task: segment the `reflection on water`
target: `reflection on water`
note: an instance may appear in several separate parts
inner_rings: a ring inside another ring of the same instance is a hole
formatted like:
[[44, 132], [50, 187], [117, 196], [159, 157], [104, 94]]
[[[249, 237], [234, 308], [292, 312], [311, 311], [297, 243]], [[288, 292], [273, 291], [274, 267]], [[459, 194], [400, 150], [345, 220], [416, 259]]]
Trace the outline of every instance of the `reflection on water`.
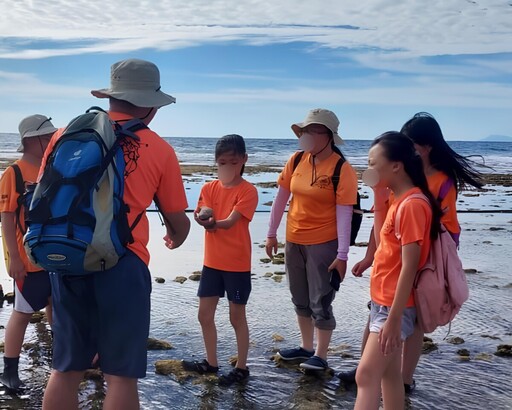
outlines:
[[[154, 362], [161, 359], [204, 358], [203, 347], [197, 316], [197, 283], [188, 280], [183, 285], [172, 281], [178, 275], [186, 276], [201, 267], [201, 231], [193, 227], [190, 239], [183, 248], [170, 253], [162, 247], [158, 218], [151, 216], [153, 234], [150, 246], [153, 257], [151, 264], [153, 275], [164, 277], [167, 282], [153, 285], [151, 337], [167, 340], [173, 344], [173, 350], [148, 352], [148, 375], [140, 383], [141, 404], [144, 409], [348, 409], [354, 406], [356, 391], [354, 386], [344, 387], [334, 376], [317, 374], [306, 375], [293, 366], [279, 367], [270, 359], [276, 348], [294, 346], [300, 341], [286, 281], [279, 283], [264, 277], [265, 272], [284, 270], [280, 265], [262, 265], [258, 260], [264, 256], [261, 248], [254, 246], [253, 291], [247, 309], [251, 343], [248, 364], [252, 375], [245, 386], [226, 388], [188, 380], [180, 385], [172, 376], [155, 375]], [[512, 359], [493, 356], [498, 344], [512, 343], [512, 318], [509, 311], [512, 301], [509, 252], [512, 227], [510, 215], [492, 215], [478, 217], [460, 214], [461, 226], [477, 230], [463, 232], [461, 254], [465, 268], [476, 268], [480, 273], [468, 275], [471, 297], [452, 324], [451, 336], [463, 337], [464, 345], [453, 345], [444, 340], [447, 329], [440, 329], [431, 335], [439, 349], [422, 357], [416, 375], [417, 389], [407, 400], [407, 409], [512, 409]], [[369, 278], [359, 278], [348, 276], [334, 302], [334, 311], [339, 325], [333, 334], [332, 347], [338, 347], [329, 355], [329, 366], [337, 370], [350, 369], [358, 362], [360, 337], [366, 321]], [[50, 361], [48, 326], [31, 324], [27, 333], [28, 349], [21, 354], [21, 378], [28, 383], [23, 397], [13, 397], [0, 390], [0, 408], [39, 408]], [[227, 301], [221, 300], [217, 313], [219, 358], [222, 372], [229, 372], [228, 358], [237, 353], [235, 335], [229, 323]], [[105, 391], [102, 383], [86, 382], [83, 387], [80, 400], [84, 408], [99, 408]], [[262, 242], [268, 215], [257, 214], [252, 226], [253, 242]], [[350, 255], [350, 266], [363, 255], [365, 248], [352, 248]], [[12, 307], [7, 306], [0, 310], [0, 324], [5, 326]], [[469, 349], [471, 361], [461, 361], [456, 352], [461, 348]], [[364, 240], [368, 235], [370, 220], [366, 218], [359, 239]], [[283, 335], [283, 342], [273, 341], [273, 334]], [[489, 231], [494, 226], [504, 227], [505, 230]], [[490, 355], [478, 358], [482, 352]]]

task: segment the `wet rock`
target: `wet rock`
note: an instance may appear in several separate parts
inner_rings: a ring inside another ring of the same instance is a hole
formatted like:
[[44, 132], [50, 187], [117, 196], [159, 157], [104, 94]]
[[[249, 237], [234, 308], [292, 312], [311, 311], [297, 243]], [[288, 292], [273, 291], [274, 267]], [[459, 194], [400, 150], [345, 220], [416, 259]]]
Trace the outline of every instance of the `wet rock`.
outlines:
[[260, 261], [261, 262], [265, 264], [267, 264], [271, 262], [271, 259], [269, 258], [261, 258]]
[[474, 359], [477, 360], [488, 361], [488, 362], [492, 361], [493, 355], [488, 353], [480, 353], [476, 355], [475, 355]]
[[277, 188], [277, 183], [275, 182], [259, 182], [254, 184], [255, 185], [259, 187], [266, 188]]
[[478, 197], [481, 195], [478, 193], [463, 193], [462, 196], [469, 197]]
[[216, 382], [219, 378], [215, 375], [210, 374], [201, 376], [194, 372], [187, 371], [183, 368], [181, 360], [170, 360], [159, 360], [155, 362], [155, 373], [162, 375], [173, 375], [179, 383], [183, 383], [188, 379], [194, 379], [193, 383], [210, 382]]
[[99, 369], [87, 369], [84, 374], [84, 380], [100, 381], [103, 380], [103, 374], [101, 370]]
[[40, 312], [34, 312], [31, 317], [30, 322], [31, 323], [40, 323], [45, 319], [45, 315], [44, 312], [38, 311]]
[[257, 246], [260, 248], [264, 248], [267, 246], [265, 244], [261, 244]]
[[235, 356], [231, 356], [228, 360], [228, 362], [231, 366], [235, 367], [238, 361], [238, 357], [237, 355], [233, 355]]
[[285, 248], [285, 244], [280, 242], [278, 242], [278, 249], [280, 249]]
[[459, 349], [458, 351], [457, 349], [457, 354], [462, 357], [469, 357], [470, 355], [470, 351], [467, 349]]
[[482, 244], [492, 244], [492, 241], [483, 241]]
[[502, 344], [500, 345], [498, 345], [497, 350], [494, 354], [497, 356], [504, 357], [512, 357], [512, 345]]
[[439, 349], [436, 343], [434, 343], [432, 339], [424, 336], [423, 341], [422, 354], [427, 354], [432, 352]]
[[285, 263], [284, 259], [279, 259], [275, 258], [272, 260], [272, 264], [277, 265], [284, 265]]
[[447, 339], [447, 342], [451, 344], [457, 345], [465, 343], [464, 339], [460, 337], [451, 337]]
[[498, 231], [505, 230], [505, 228], [501, 227], [490, 227], [489, 230], [492, 231]]
[[506, 285], [503, 287], [508, 289], [511, 288], [512, 288], [512, 283], [510, 283]]
[[275, 332], [272, 336], [273, 341], [276, 342], [280, 342], [284, 341], [284, 337], [276, 333]]
[[272, 277], [273, 275], [273, 273], [271, 272], [267, 272], [262, 276], [267, 277]]
[[481, 335], [482, 338], [487, 338], [493, 340], [501, 340], [501, 338], [499, 337], [486, 334]]
[[284, 259], [284, 252], [278, 252], [280, 253], [276, 253], [274, 256], [274, 258], [283, 259]]
[[272, 206], [273, 202], [274, 201], [269, 201], [267, 202], [266, 202], [262, 205], [267, 206]]
[[368, 247], [368, 242], [358, 242], [354, 244], [354, 246], [359, 247]]
[[476, 274], [479, 272], [476, 269], [472, 268], [463, 269], [465, 270], [463, 271], [467, 274]]
[[274, 275], [273, 277], [272, 275], [272, 279], [276, 282], [279, 283], [283, 282], [282, 281], [283, 276]]
[[0, 352], [2, 352], [3, 354], [4, 350], [4, 342], [2, 342], [4, 341], [0, 342]]
[[274, 274], [277, 275], [286, 275], [286, 272], [284, 271], [275, 271]]
[[194, 273], [188, 277], [192, 281], [199, 281], [201, 277], [201, 274], [199, 273]]
[[174, 281], [179, 283], [182, 284], [187, 280], [187, 278], [183, 276], [177, 276], [174, 280]]
[[150, 350], [168, 350], [173, 349], [173, 347], [169, 342], [152, 338], [148, 338], [147, 343], [147, 349]]
[[161, 277], [155, 277], [155, 282], [161, 284], [165, 283], [165, 279]]
[[212, 217], [213, 217], [213, 209], [212, 209], [208, 207], [201, 207], [200, 211], [197, 216], [199, 220], [205, 221]]
[[4, 299], [8, 304], [12, 304], [14, 301], [14, 297], [15, 297], [13, 292], [12, 292], [5, 293], [4, 298]]

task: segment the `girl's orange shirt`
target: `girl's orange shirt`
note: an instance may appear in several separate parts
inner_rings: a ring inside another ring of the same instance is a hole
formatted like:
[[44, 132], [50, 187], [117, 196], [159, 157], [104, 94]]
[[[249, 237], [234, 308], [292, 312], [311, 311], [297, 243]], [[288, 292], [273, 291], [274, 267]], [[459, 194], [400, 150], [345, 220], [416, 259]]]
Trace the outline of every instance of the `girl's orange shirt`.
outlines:
[[[374, 257], [374, 263], [371, 275], [370, 287], [371, 299], [378, 304], [384, 306], [392, 306], [402, 266], [402, 246], [413, 243], [418, 243], [421, 248], [420, 257], [418, 268], [425, 264], [430, 248], [430, 229], [432, 221], [432, 211], [428, 203], [421, 199], [414, 198], [405, 203], [401, 210], [401, 216], [399, 230], [401, 234], [400, 241], [396, 236], [395, 221], [398, 207], [402, 201], [410, 195], [416, 193], [421, 193], [421, 189], [414, 187], [398, 198], [395, 199], [388, 210], [384, 224], [380, 234], [380, 243]], [[406, 307], [415, 306], [412, 289]]]
[[251, 254], [252, 248], [249, 227], [249, 223], [252, 219], [258, 203], [258, 196], [256, 188], [250, 183], [244, 180], [238, 186], [225, 188], [220, 181], [216, 180], [207, 183], [202, 187], [198, 203], [198, 208], [205, 206], [213, 209], [214, 220], [222, 220], [228, 218], [232, 211], [236, 211], [241, 214], [241, 218], [229, 229], [218, 229], [213, 232], [205, 231], [204, 265], [214, 269], [233, 272], [246, 272], [251, 270]]

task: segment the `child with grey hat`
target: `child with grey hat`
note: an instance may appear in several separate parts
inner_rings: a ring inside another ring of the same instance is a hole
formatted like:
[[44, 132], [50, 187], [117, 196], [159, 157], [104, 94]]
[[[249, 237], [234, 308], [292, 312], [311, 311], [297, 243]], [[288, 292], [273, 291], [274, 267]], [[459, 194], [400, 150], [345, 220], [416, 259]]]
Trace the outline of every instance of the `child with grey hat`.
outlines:
[[19, 125], [19, 130], [21, 142], [17, 152], [22, 152], [22, 157], [5, 170], [0, 180], [0, 207], [6, 264], [8, 275], [14, 279], [15, 301], [13, 310], [5, 331], [4, 360], [4, 370], [0, 378], [0, 383], [12, 390], [18, 390], [22, 384], [18, 374], [18, 363], [25, 332], [33, 313], [45, 307], [48, 321], [51, 325], [51, 308], [50, 301], [51, 289], [48, 273], [30, 262], [23, 246], [23, 235], [26, 229], [24, 216], [23, 195], [27, 183], [36, 181], [42, 158], [51, 137], [57, 129], [52, 125], [51, 118], [37, 114], [24, 118]]

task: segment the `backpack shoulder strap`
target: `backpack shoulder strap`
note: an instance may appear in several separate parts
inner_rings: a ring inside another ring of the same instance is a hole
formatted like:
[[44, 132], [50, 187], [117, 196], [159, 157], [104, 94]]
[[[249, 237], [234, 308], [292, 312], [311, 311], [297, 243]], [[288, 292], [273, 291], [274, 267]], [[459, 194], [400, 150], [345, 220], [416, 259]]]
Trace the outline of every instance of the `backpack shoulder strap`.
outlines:
[[396, 213], [394, 225], [395, 233], [396, 238], [400, 240], [401, 239], [400, 224], [402, 209], [403, 206], [412, 199], [417, 198], [417, 199], [421, 199], [425, 201], [429, 204], [430, 204], [427, 197], [421, 193], [416, 193], [410, 195], [402, 201], [399, 205]]
[[300, 151], [296, 153], [293, 159], [292, 173], [295, 170], [302, 159], [304, 155], [304, 151]]
[[445, 199], [448, 193], [454, 184], [452, 179], [451, 178], [447, 178], [442, 184], [439, 191], [437, 199], [440, 203]]
[[336, 164], [332, 177], [332, 182], [335, 195], [336, 195], [338, 186], [339, 184], [341, 171], [342, 167], [345, 162], [345, 158], [344, 157], [340, 157]]
[[17, 207], [15, 212], [16, 218], [16, 222], [18, 227], [22, 233], [25, 233], [23, 227], [21, 223], [21, 209], [23, 205], [23, 196], [25, 192], [25, 185], [22, 173], [20, 167], [16, 164], [14, 164], [11, 166], [15, 174], [15, 179], [16, 191], [18, 194], [17, 203]]
[[12, 164], [12, 168], [15, 174], [16, 192], [21, 195], [25, 192], [25, 185], [20, 167], [16, 164]]

